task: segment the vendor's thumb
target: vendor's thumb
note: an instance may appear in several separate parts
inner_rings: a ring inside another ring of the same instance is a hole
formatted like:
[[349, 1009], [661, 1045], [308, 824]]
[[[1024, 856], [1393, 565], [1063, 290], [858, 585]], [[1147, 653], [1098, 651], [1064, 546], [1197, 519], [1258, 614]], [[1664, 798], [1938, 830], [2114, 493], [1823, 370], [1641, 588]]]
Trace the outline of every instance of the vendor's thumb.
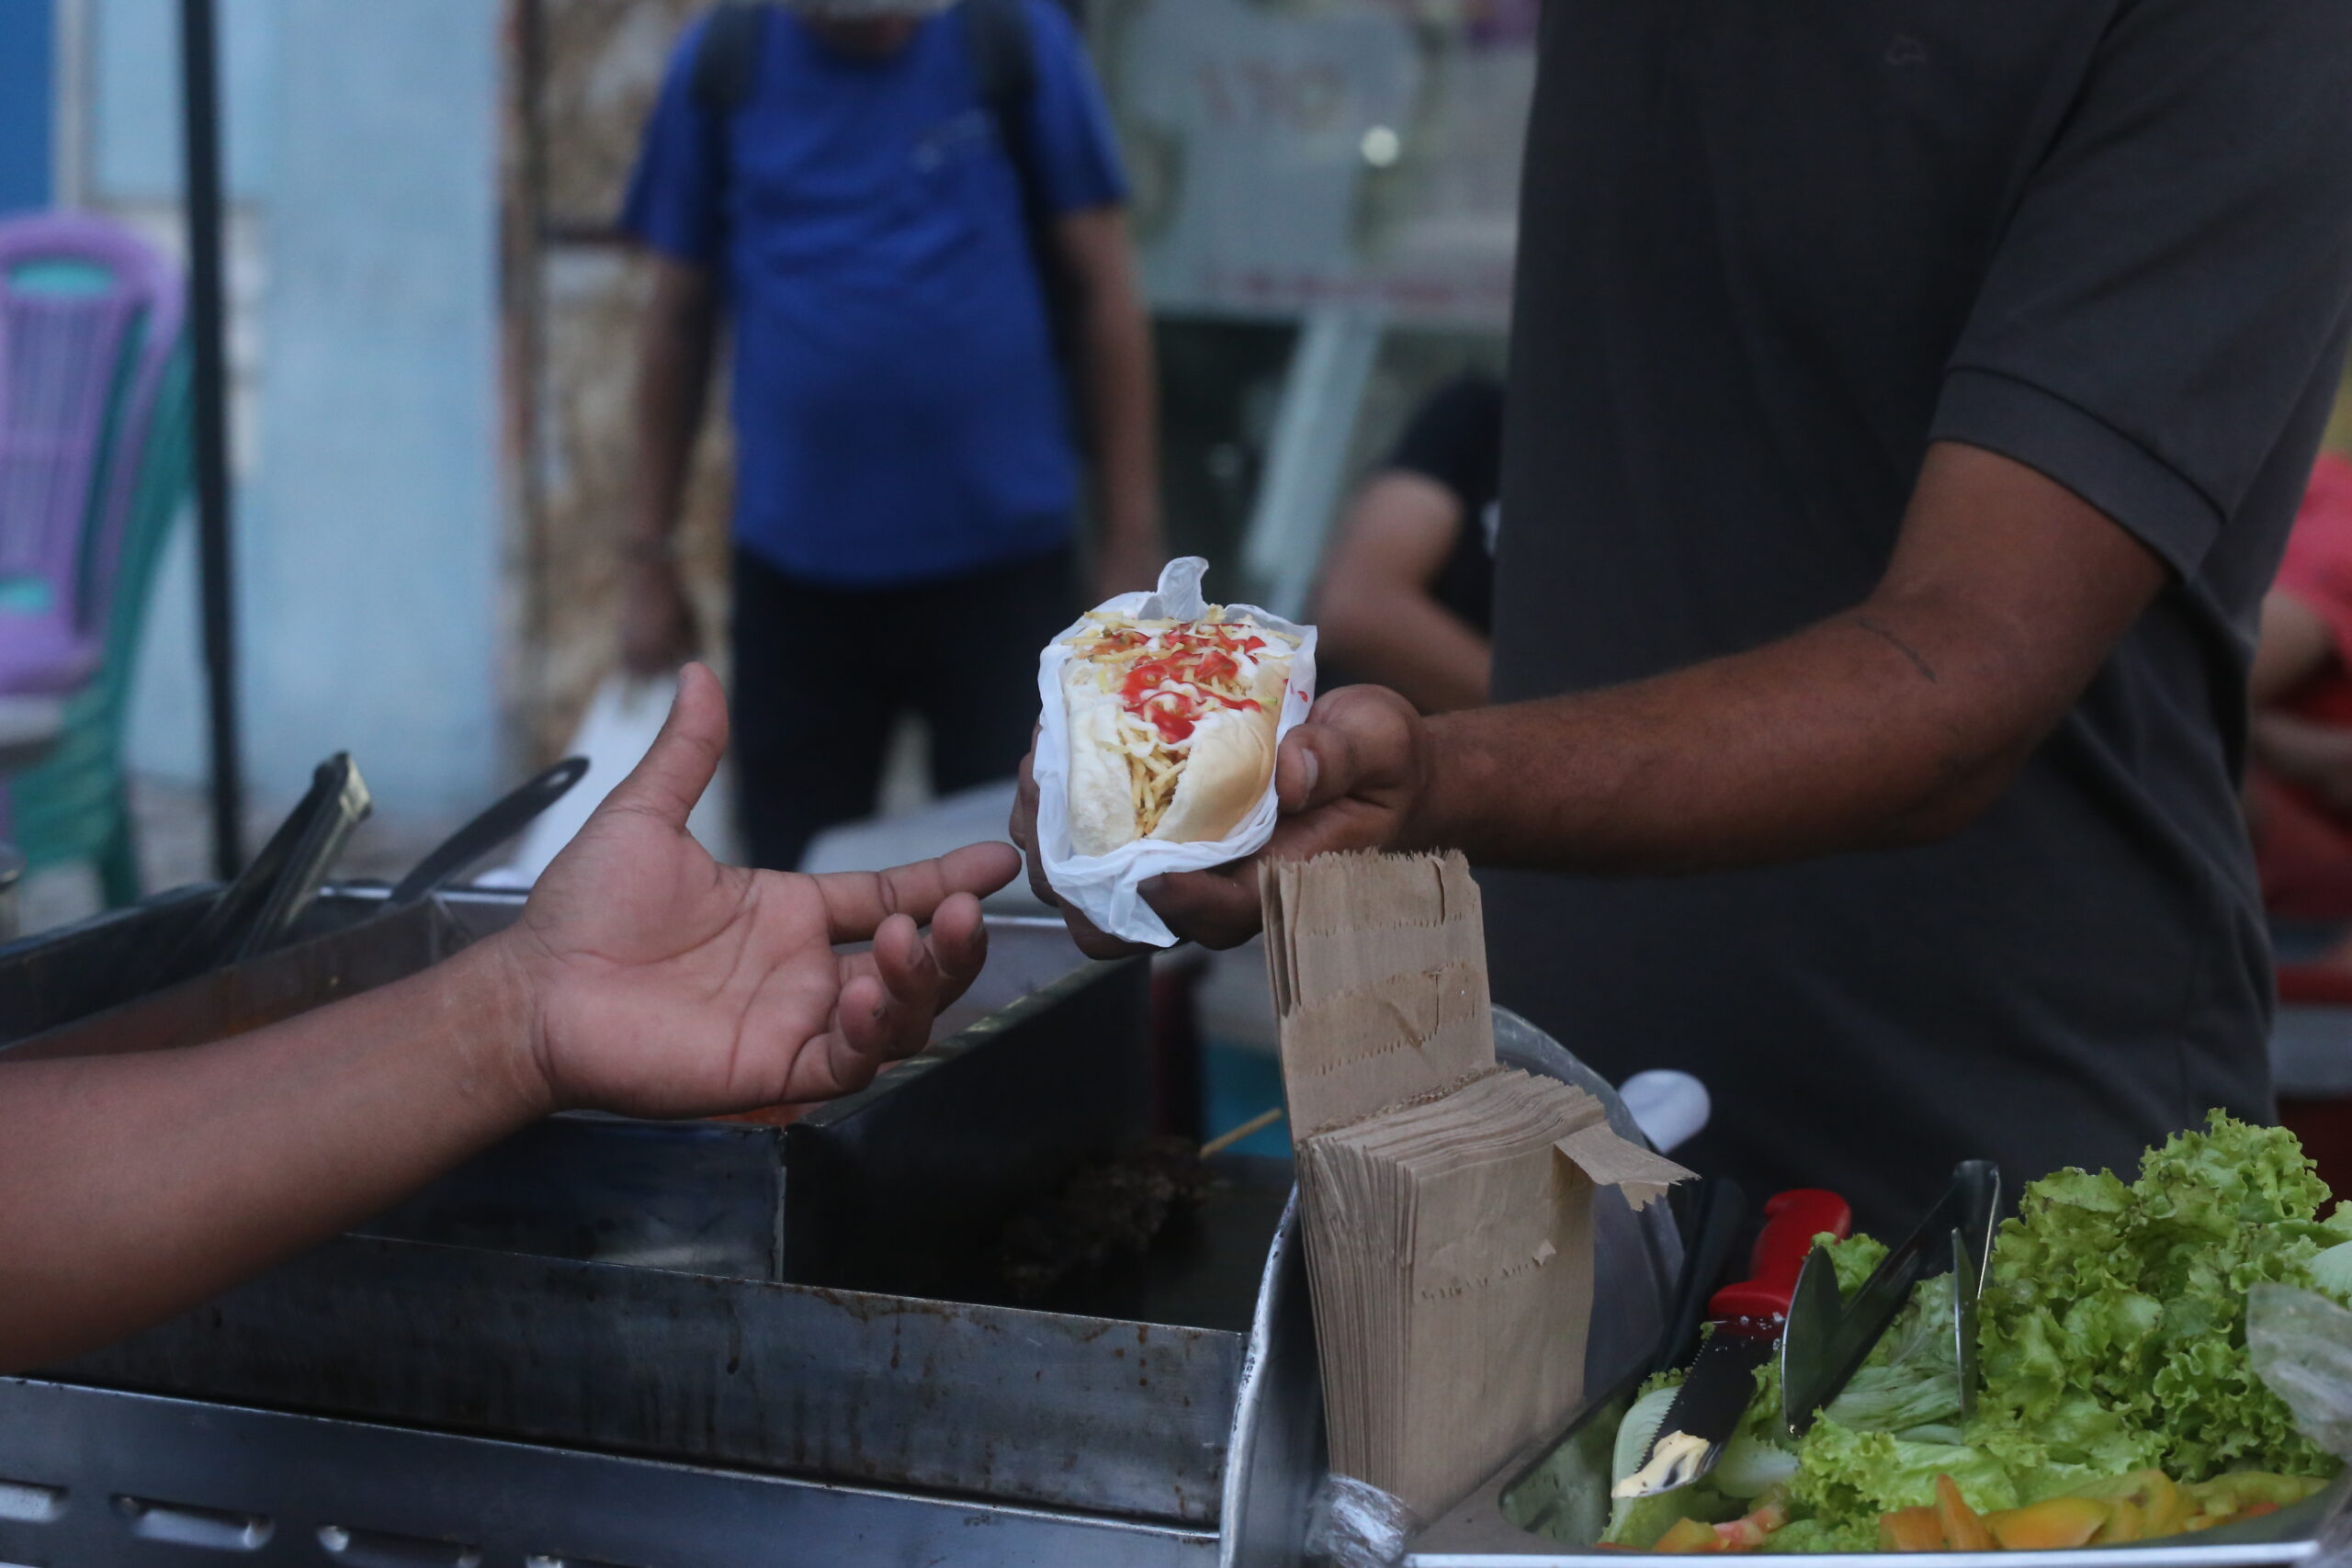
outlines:
[[678, 691], [662, 729], [639, 762], [611, 793], [606, 806], [645, 812], [681, 830], [717, 772], [728, 740], [728, 719], [724, 697], [718, 679], [708, 667], [690, 661], [680, 671]]
[[1283, 812], [1293, 814], [1312, 810], [1355, 795], [1393, 786], [1410, 773], [1420, 717], [1408, 702], [1394, 691], [1374, 686], [1350, 686], [1319, 698], [1307, 721], [1296, 728], [1285, 740], [1278, 761], [1278, 791]]

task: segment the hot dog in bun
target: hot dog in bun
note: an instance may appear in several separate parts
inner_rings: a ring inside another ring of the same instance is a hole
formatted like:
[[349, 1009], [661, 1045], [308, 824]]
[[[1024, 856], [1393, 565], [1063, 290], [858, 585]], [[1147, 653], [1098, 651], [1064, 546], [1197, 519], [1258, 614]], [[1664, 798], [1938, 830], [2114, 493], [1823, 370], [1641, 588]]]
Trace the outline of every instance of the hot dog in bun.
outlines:
[[1080, 856], [1102, 855], [1141, 838], [1170, 842], [1215, 841], [1248, 816], [1267, 787], [1274, 767], [1276, 733], [1297, 639], [1238, 612], [1212, 605], [1198, 620], [1145, 619], [1097, 610], [1065, 642], [1074, 650], [1061, 675], [1069, 732], [1069, 809], [1071, 852]]

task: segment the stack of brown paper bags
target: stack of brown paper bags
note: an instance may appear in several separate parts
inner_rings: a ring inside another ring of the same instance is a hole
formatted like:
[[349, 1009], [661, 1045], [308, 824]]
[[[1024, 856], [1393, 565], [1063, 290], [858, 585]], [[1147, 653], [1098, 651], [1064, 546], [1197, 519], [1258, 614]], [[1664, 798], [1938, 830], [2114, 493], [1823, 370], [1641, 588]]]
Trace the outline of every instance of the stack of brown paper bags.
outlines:
[[1613, 1134], [1594, 1097], [1559, 1082], [1496, 1065], [1477, 889], [1462, 857], [1344, 855], [1274, 864], [1265, 880], [1267, 942], [1295, 1139], [1333, 1471], [1385, 1490], [1428, 1518], [1468, 1492], [1521, 1448], [1561, 1427], [1579, 1401], [1593, 1292], [1591, 1201], [1596, 1185], [1618, 1186], [1639, 1207], [1690, 1173]]

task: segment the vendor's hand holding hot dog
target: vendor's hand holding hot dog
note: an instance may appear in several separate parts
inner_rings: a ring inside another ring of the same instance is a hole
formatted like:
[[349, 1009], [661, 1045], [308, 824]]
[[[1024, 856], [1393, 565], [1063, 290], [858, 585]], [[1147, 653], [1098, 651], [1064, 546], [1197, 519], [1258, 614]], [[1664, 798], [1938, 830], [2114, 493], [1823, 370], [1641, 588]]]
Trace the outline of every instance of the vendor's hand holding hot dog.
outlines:
[[[1018, 867], [1008, 848], [983, 844], [888, 873], [813, 877], [720, 867], [684, 829], [688, 812], [711, 778], [727, 739], [724, 705], [711, 673], [690, 665], [662, 736], [542, 878], [518, 924], [426, 972], [326, 1009], [211, 1045], [129, 1055], [0, 1064], [0, 1371], [48, 1363], [168, 1315], [396, 1201], [423, 1182], [538, 1117], [569, 1106], [670, 1118], [830, 1097], [865, 1086], [885, 1062], [921, 1049], [936, 1010], [964, 991], [985, 957], [978, 897], [1003, 885]], [[871, 953], [840, 958], [830, 944], [870, 939]]]
[[[1286, 738], [1277, 754], [1275, 776], [1283, 816], [1262, 852], [1225, 868], [1159, 876], [1145, 886], [1144, 897], [1179, 934], [1210, 947], [1232, 947], [1256, 932], [1259, 921], [1257, 866], [1267, 858], [1302, 858], [1332, 850], [1408, 847], [1420, 842], [1411, 818], [1428, 771], [1429, 726], [1404, 698], [1384, 688], [1356, 685], [1319, 698], [1309, 719]], [[1054, 894], [1035, 848], [1038, 794], [1030, 761], [1023, 761], [1012, 826], [1012, 838], [1027, 852], [1032, 888], [1047, 905], [1059, 906], [1078, 944], [1091, 956], [1109, 957], [1147, 950], [1104, 935]]]
[[[1987, 809], [2164, 581], [2162, 563], [2075, 493], [2007, 457], [1949, 443], [1931, 449], [1893, 563], [1869, 599], [1774, 644], [1621, 686], [1421, 719], [1400, 695], [1353, 686], [1324, 696], [1277, 754], [1282, 821], [1261, 853], [1225, 868], [1155, 878], [1143, 896], [1173, 931], [1213, 947], [1235, 945], [1259, 930], [1258, 862], [1345, 849], [1457, 847], [1482, 863], [1598, 874], [1670, 874], [1747, 866], [1946, 839]], [[1036, 794], [1025, 768], [1012, 823], [1041, 897], [1059, 903], [1035, 867]], [[1065, 909], [1080, 946], [1099, 956], [1128, 951]]]

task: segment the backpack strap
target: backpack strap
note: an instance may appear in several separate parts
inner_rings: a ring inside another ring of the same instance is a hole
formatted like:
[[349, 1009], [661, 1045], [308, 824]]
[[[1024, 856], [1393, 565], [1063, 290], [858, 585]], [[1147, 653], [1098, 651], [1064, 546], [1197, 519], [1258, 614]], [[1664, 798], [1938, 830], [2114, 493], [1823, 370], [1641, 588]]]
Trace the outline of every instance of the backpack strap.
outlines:
[[[982, 104], [992, 118], [1019, 186], [1023, 225], [1044, 298], [1055, 359], [1062, 372], [1067, 398], [1075, 402], [1080, 294], [1061, 254], [1030, 113], [1038, 87], [1035, 45], [1025, 0], [963, 0], [967, 42]], [[1072, 435], [1083, 448], [1087, 438], [1084, 422], [1072, 415]]]
[[736, 114], [749, 100], [755, 84], [770, 7], [763, 0], [723, 0], [710, 14], [692, 66], [689, 96], [703, 116], [704, 162], [711, 171], [722, 214], [731, 212], [733, 176], [733, 123]]
[[1050, 243], [1052, 218], [1029, 112], [1038, 88], [1035, 50], [1024, 0], [964, 0], [967, 42], [982, 104], [991, 117], [1018, 178], [1025, 223], [1042, 269], [1055, 254]]
[[768, 7], [762, 0], [725, 0], [713, 10], [697, 49], [690, 85], [692, 99], [707, 116], [723, 120], [747, 103], [756, 74]]

